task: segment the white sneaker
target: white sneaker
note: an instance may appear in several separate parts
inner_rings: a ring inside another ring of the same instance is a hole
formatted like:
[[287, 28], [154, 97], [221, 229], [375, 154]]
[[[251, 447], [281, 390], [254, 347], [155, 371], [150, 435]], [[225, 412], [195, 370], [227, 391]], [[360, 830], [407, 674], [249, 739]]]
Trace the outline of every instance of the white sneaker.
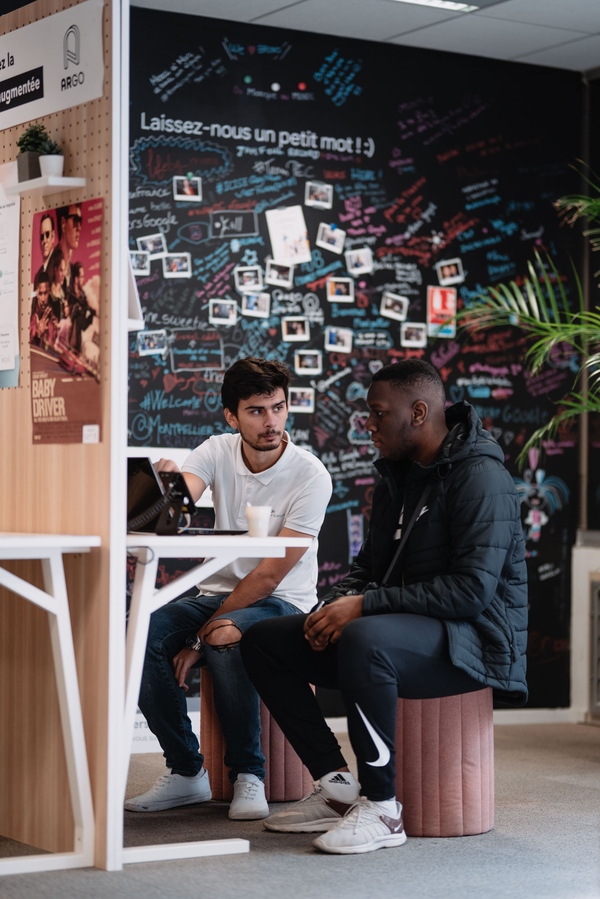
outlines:
[[266, 818], [269, 814], [269, 808], [266, 801], [264, 783], [258, 779], [255, 775], [247, 773], [241, 773], [233, 784], [234, 796], [230, 806], [228, 815], [231, 820], [250, 820]]
[[286, 809], [270, 816], [264, 823], [266, 829], [279, 832], [322, 832], [327, 831], [338, 823], [354, 803], [345, 803], [332, 798], [325, 793], [321, 785], [317, 781], [313, 791], [298, 802]]
[[127, 811], [145, 812], [157, 811], [204, 802], [212, 798], [208, 773], [203, 767], [196, 776], [189, 777], [171, 773], [162, 775], [148, 791], [136, 797], [125, 800], [124, 807]]
[[407, 839], [403, 825], [401, 804], [397, 803], [397, 818], [391, 818], [382, 813], [375, 803], [362, 797], [335, 827], [313, 840], [313, 846], [326, 852], [342, 854], [363, 853], [381, 848], [401, 846]]

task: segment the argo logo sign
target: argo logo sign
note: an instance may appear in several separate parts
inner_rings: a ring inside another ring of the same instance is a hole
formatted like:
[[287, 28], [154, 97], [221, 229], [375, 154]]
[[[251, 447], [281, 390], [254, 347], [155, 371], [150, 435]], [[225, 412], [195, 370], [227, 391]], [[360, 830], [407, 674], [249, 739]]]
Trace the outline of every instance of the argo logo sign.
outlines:
[[[81, 44], [80, 31], [77, 25], [71, 25], [65, 33], [63, 40], [63, 61], [64, 69], [68, 70], [70, 66], [79, 66], [80, 62]], [[77, 70], [61, 78], [61, 92], [78, 86], [83, 84], [85, 80], [85, 74], [83, 70]]]

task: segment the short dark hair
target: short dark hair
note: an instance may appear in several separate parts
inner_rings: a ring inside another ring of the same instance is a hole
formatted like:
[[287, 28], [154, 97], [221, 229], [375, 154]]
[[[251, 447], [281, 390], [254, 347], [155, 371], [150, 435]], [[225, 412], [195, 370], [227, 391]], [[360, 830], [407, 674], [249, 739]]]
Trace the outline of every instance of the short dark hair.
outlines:
[[56, 275], [59, 269], [61, 263], [65, 258], [60, 245], [57, 245], [54, 249], [51, 255], [48, 263], [47, 270], [51, 285], [54, 284]]
[[440, 398], [445, 403], [445, 390], [440, 376], [436, 368], [425, 360], [411, 359], [403, 360], [384, 366], [373, 375], [372, 382], [385, 381], [390, 383], [394, 388], [423, 386], [428, 385]]
[[43, 223], [46, 219], [49, 219], [51, 223], [52, 227], [52, 231], [55, 231], [55, 226], [54, 219], [51, 213], [49, 212], [44, 212], [41, 217], [40, 222], [40, 230]]
[[272, 395], [278, 388], [282, 388], [287, 404], [288, 398], [288, 389], [291, 379], [291, 373], [287, 366], [278, 360], [267, 360], [263, 358], [247, 357], [236, 361], [225, 373], [221, 390], [222, 406], [235, 415], [240, 400], [244, 400], [254, 395]]
[[35, 289], [42, 283], [46, 283], [50, 286], [50, 280], [47, 271], [42, 271], [37, 274], [36, 280]]
[[58, 233], [58, 237], [59, 241], [62, 237], [63, 229], [63, 219], [66, 220], [70, 217], [69, 209], [72, 207], [81, 210], [81, 204], [77, 203], [71, 203], [65, 206], [58, 207], [56, 212], [57, 216]]

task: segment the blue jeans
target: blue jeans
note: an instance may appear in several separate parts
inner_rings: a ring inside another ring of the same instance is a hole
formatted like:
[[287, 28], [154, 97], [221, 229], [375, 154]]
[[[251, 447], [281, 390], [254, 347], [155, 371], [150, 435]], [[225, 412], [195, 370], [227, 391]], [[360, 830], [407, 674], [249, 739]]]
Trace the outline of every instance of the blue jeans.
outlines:
[[[177, 684], [171, 660], [185, 645], [187, 638], [193, 636], [226, 599], [227, 595], [201, 596], [195, 594], [184, 596], [162, 607], [151, 616], [139, 701], [139, 707], [162, 747], [167, 766], [176, 774], [192, 776], [200, 771], [204, 760], [187, 711], [186, 692]], [[265, 776], [264, 760], [260, 740], [260, 712], [259, 697], [246, 672], [240, 655], [239, 644], [225, 648], [204, 644], [204, 656], [214, 684], [215, 705], [226, 744], [225, 765], [230, 768], [229, 777], [234, 782], [239, 773], [252, 773], [263, 781]], [[298, 613], [300, 609], [273, 595], [249, 606], [217, 617], [232, 621], [242, 634], [253, 624], [263, 619]]]

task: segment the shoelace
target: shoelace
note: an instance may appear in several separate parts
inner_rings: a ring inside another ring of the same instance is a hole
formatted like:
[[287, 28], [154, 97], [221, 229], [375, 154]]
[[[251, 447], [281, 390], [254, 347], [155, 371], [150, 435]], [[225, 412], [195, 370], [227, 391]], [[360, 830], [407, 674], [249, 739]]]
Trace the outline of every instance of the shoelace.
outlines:
[[364, 804], [358, 801], [353, 804], [342, 818], [338, 828], [353, 828], [354, 832], [357, 830], [361, 817], [367, 810]]
[[258, 784], [251, 782], [244, 782], [243, 787], [242, 794], [240, 798], [246, 800], [250, 800], [254, 799], [255, 795], [258, 790]]

